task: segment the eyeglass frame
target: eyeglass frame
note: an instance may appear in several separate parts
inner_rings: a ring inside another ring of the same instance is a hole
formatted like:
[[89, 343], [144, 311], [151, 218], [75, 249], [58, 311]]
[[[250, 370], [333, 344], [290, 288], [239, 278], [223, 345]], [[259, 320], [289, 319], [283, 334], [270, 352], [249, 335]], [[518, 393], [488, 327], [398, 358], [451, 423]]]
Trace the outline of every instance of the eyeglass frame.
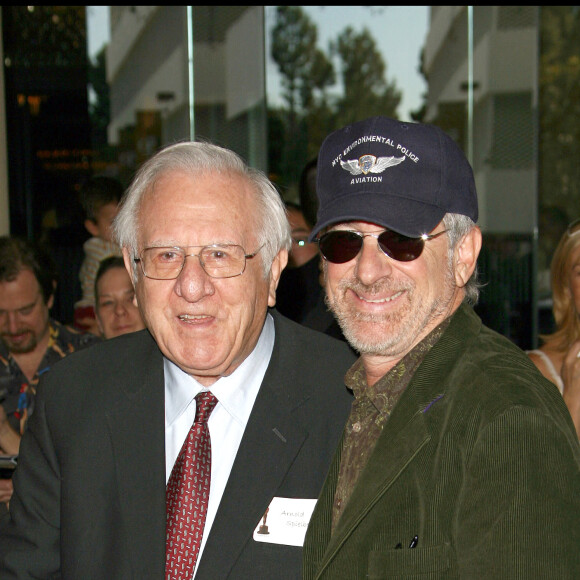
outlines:
[[[180, 276], [184, 268], [187, 257], [198, 257], [202, 270], [210, 277], [216, 279], [226, 279], [241, 276], [245, 271], [248, 259], [254, 258], [263, 248], [263, 243], [255, 252], [248, 254], [245, 253], [245, 249], [240, 244], [207, 244], [209, 245], [199, 246], [195, 245], [182, 247], [183, 246], [150, 246], [143, 248], [138, 256], [133, 258], [134, 263], [140, 263], [142, 272], [145, 277], [154, 280], [175, 280]], [[239, 273], [227, 276], [215, 276], [207, 272], [206, 268], [201, 256], [204, 250], [208, 248], [231, 248], [236, 246], [242, 250], [244, 260], [242, 269]], [[146, 273], [143, 258], [143, 253], [153, 249], [163, 249], [178, 250], [183, 253], [183, 259], [179, 270], [176, 275], [169, 278], [158, 278], [150, 276]], [[190, 248], [200, 248], [200, 252], [196, 254], [188, 254], [186, 250]]]

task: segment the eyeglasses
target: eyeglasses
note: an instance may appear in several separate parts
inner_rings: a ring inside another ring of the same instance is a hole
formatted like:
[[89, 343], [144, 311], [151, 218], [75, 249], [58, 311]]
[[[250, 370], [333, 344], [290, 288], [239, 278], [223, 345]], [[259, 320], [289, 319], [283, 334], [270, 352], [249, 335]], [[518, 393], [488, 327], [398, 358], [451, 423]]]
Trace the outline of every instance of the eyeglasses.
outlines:
[[333, 230], [322, 235], [318, 240], [319, 248], [323, 258], [330, 262], [338, 264], [346, 263], [356, 257], [362, 249], [364, 237], [372, 237], [377, 239], [378, 246], [383, 253], [396, 261], [407, 262], [415, 260], [421, 255], [426, 241], [435, 239], [448, 230], [444, 230], [432, 235], [423, 235], [419, 237], [409, 237], [390, 230], [386, 230], [379, 234], [362, 234], [354, 231], [344, 230]]
[[[134, 258], [135, 263], [140, 263], [144, 275], [150, 279], [161, 280], [169, 280], [176, 279], [180, 274], [184, 266], [186, 257], [198, 257], [202, 268], [211, 278], [229, 278], [239, 276], [244, 272], [246, 265], [246, 260], [256, 256], [263, 246], [251, 254], [245, 254], [245, 250], [240, 245], [222, 244], [214, 244], [206, 246], [172, 247], [148, 247], [142, 251], [139, 258]], [[188, 248], [201, 248], [198, 254], [187, 253]]]

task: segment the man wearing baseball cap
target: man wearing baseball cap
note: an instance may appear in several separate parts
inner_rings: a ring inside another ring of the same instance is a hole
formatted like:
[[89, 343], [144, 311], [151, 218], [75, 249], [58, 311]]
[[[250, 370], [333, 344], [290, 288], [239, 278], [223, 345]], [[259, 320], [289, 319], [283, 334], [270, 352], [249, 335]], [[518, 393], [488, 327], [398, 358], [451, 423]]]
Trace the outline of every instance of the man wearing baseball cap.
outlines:
[[304, 579], [412, 578], [580, 578], [580, 448], [571, 418], [557, 388], [543, 378], [520, 348], [483, 325], [471, 306], [478, 300], [476, 264], [481, 245], [477, 199], [472, 169], [457, 144], [438, 127], [374, 117], [340, 129], [327, 137], [319, 153], [317, 189], [320, 205], [312, 239], [317, 239], [323, 257], [327, 300], [348, 341], [361, 355], [344, 379], [355, 396], [344, 433], [309, 525], [304, 547]]

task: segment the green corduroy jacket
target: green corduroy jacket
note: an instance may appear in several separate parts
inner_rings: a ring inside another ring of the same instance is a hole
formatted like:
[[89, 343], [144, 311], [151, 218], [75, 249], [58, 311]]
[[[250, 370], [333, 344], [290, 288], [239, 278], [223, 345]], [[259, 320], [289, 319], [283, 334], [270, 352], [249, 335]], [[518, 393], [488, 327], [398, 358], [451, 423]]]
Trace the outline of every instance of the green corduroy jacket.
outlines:
[[[436, 579], [580, 579], [580, 448], [570, 416], [557, 388], [541, 376], [524, 352], [503, 337], [485, 327], [470, 306], [461, 305], [446, 331], [426, 356], [390, 416], [334, 532], [330, 536], [330, 517], [340, 458], [339, 446], [310, 523], [304, 545], [304, 579], [346, 580], [399, 578]], [[409, 547], [416, 536], [416, 548]]]

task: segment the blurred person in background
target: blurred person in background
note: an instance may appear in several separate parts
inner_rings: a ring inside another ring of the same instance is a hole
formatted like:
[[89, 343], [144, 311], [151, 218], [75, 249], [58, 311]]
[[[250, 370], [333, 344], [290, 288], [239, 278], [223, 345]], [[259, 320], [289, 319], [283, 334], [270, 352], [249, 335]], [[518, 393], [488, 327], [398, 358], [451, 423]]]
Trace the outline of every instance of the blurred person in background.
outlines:
[[309, 242], [308, 238], [311, 230], [305, 219], [300, 206], [291, 202], [286, 202], [286, 210], [291, 229], [292, 244], [288, 258], [288, 265], [281, 275], [277, 291], [276, 307], [280, 313], [297, 322], [302, 323], [311, 310], [316, 307], [320, 295], [323, 291], [320, 281], [320, 258], [316, 243]]
[[123, 257], [112, 256], [102, 261], [97, 272], [95, 280], [95, 312], [99, 330], [103, 338], [108, 339], [131, 332], [144, 329], [145, 326], [138, 308], [135, 302], [135, 293], [131, 279], [125, 267]]
[[95, 314], [95, 302], [94, 289], [96, 272], [101, 261], [107, 257], [115, 255], [121, 256], [121, 250], [112, 238], [112, 223], [118, 211], [119, 203], [123, 193], [123, 187], [117, 179], [106, 176], [95, 176], [88, 180], [83, 186], [80, 193], [80, 201], [85, 214], [84, 225], [91, 237], [83, 243], [84, 257], [79, 273], [82, 290], [82, 298], [75, 304], [74, 317], [74, 326], [82, 330], [98, 335], [98, 326]]
[[316, 221], [318, 206], [318, 198], [316, 192], [317, 164], [318, 159], [314, 158], [307, 163], [302, 170], [299, 182], [299, 204], [286, 202], [288, 217], [292, 230], [293, 243], [289, 256], [288, 266], [282, 273], [277, 293], [277, 309], [283, 314], [305, 326], [324, 333], [340, 340], [345, 340], [339, 325], [326, 304], [322, 276], [321, 260], [316, 244], [309, 241], [309, 235]]
[[[37, 246], [24, 239], [0, 236], [0, 381], [4, 394], [0, 411], [0, 450], [7, 454], [18, 454], [21, 437], [34, 407], [37, 385], [41, 376], [49, 371], [55, 362], [80, 349], [88, 347], [100, 339], [90, 334], [83, 335], [51, 318], [50, 312], [54, 299], [57, 275], [54, 265], [48, 255]], [[8, 502], [12, 493], [12, 481], [0, 479], [0, 502]]]
[[537, 349], [526, 352], [530, 358], [546, 378], [556, 385], [562, 394], [569, 410], [580, 439], [580, 219], [571, 223], [560, 239], [553, 256], [550, 270], [551, 274], [552, 308], [556, 329], [552, 334], [540, 335], [543, 344]]

